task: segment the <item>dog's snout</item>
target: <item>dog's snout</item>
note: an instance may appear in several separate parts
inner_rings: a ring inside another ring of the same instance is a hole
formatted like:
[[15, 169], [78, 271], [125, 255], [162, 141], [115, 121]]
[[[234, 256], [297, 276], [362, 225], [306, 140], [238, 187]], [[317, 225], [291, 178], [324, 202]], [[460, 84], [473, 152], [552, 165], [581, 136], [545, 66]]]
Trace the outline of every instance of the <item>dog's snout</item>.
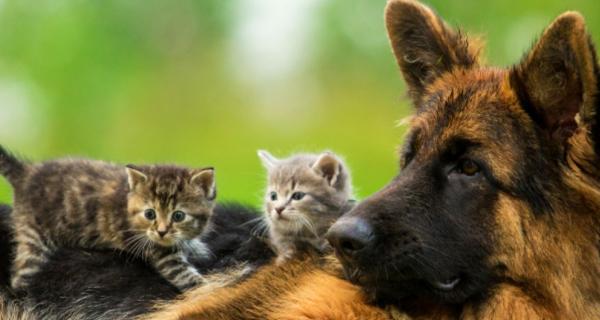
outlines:
[[352, 258], [358, 252], [369, 246], [373, 240], [373, 230], [371, 226], [368, 222], [361, 218], [351, 217], [353, 218], [343, 218], [333, 225], [327, 233], [327, 239], [338, 253], [348, 258]]

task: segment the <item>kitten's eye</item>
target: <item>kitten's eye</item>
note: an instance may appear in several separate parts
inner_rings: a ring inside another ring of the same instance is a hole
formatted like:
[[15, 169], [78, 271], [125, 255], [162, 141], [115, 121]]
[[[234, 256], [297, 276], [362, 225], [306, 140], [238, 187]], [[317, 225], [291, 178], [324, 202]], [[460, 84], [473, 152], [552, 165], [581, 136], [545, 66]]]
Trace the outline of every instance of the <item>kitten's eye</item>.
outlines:
[[276, 192], [271, 192], [270, 195], [270, 200], [272, 201], [276, 201], [278, 197]]
[[291, 197], [292, 200], [296, 200], [297, 201], [303, 199], [306, 194], [303, 192], [294, 192]]
[[156, 217], [156, 213], [154, 209], [147, 209], [144, 211], [144, 215], [146, 219], [150, 220], [154, 220]]
[[173, 212], [171, 218], [173, 222], [180, 222], [184, 220], [186, 215], [183, 211], [178, 210], [178, 211]]
[[480, 167], [474, 161], [469, 159], [466, 159], [461, 161], [458, 165], [456, 169], [457, 173], [463, 174], [468, 176], [472, 176], [476, 174], [480, 171]]

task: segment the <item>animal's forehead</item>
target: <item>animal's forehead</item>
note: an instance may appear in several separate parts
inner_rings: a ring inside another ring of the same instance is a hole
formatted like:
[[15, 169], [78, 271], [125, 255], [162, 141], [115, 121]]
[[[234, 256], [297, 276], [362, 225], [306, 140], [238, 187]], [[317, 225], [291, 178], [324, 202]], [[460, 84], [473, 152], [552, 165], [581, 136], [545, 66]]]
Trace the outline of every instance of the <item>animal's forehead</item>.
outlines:
[[296, 166], [292, 167], [288, 166], [281, 166], [283, 167], [278, 167], [272, 170], [269, 175], [269, 183], [273, 188], [288, 189], [293, 189], [298, 186], [307, 186], [309, 187], [318, 184], [318, 177], [312, 172], [310, 167], [306, 166]]
[[[455, 74], [444, 77], [433, 84], [428, 92], [423, 98], [415, 116], [411, 122], [411, 133], [407, 141], [408, 150], [412, 149], [418, 161], [428, 161], [439, 158], [445, 152], [451, 151], [455, 141], [468, 142], [467, 145], [477, 145], [472, 151], [477, 153], [477, 157], [488, 163], [498, 180], [507, 183], [514, 177], [514, 170], [527, 156], [528, 152], [539, 153], [539, 147], [536, 138], [535, 128], [530, 118], [520, 105], [505, 73], [493, 70], [488, 72]], [[525, 145], [522, 141], [529, 141]]]
[[522, 116], [519, 110], [516, 96], [510, 87], [506, 72], [498, 69], [482, 69], [471, 71], [460, 70], [444, 75], [428, 87], [426, 93], [417, 107], [416, 115], [412, 123], [413, 128], [418, 129], [423, 135], [444, 137], [457, 136], [470, 137], [495, 136], [502, 135], [506, 130], [518, 125]]

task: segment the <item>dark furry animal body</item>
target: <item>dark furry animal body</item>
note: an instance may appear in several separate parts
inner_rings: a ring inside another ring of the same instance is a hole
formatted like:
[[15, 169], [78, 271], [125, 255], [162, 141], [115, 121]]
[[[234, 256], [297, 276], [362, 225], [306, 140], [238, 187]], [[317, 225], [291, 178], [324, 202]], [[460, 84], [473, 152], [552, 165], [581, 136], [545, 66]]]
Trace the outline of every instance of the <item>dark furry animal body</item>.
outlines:
[[153, 301], [157, 299], [172, 299], [180, 292], [153, 270], [144, 261], [111, 251], [89, 251], [77, 249], [60, 249], [52, 255], [41, 270], [33, 278], [27, 289], [26, 296], [27, 305], [35, 306], [39, 310], [52, 310], [53, 315], [70, 315], [75, 309], [79, 315], [91, 319], [126, 319], [146, 312], [151, 306]]
[[259, 211], [251, 207], [234, 203], [225, 203], [216, 205], [214, 216], [210, 220], [208, 232], [202, 235], [203, 242], [206, 243], [211, 254], [208, 259], [190, 260], [201, 272], [212, 273], [232, 267], [241, 264], [247, 264], [252, 267], [257, 268], [270, 262], [275, 255], [266, 241], [259, 233], [260, 229], [260, 222], [257, 218], [262, 214]]
[[[59, 248], [49, 259], [32, 279], [31, 283], [26, 292], [19, 300], [25, 307], [29, 306], [28, 313], [37, 317], [41, 316], [59, 319], [78, 317], [82, 319], [128, 319], [147, 312], [156, 300], [168, 300], [176, 298], [180, 292], [155, 272], [143, 261], [138, 258], [111, 251], [90, 250]], [[210, 231], [202, 236], [211, 253], [210, 258], [189, 261], [203, 273], [215, 273], [244, 262], [256, 268], [265, 264], [275, 256], [266, 243], [253, 235], [253, 231], [259, 212], [247, 206], [231, 203], [217, 205], [209, 223]], [[10, 272], [10, 262], [12, 246], [10, 237], [4, 237], [2, 232], [0, 247], [8, 249], [2, 251], [0, 271]], [[0, 206], [0, 230], [10, 229], [10, 206]], [[9, 277], [3, 277], [3, 283], [8, 289]], [[10, 301], [10, 295], [4, 295]]]

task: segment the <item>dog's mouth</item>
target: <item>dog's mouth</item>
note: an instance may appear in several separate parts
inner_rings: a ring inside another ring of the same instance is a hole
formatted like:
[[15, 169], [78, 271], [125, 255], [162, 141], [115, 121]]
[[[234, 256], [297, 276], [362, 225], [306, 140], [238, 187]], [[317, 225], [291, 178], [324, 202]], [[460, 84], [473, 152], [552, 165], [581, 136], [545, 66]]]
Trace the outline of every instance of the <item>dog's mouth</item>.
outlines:
[[[427, 281], [423, 279], [419, 280], [418, 278], [409, 278], [401, 279], [401, 281], [419, 281], [424, 282], [429, 284], [433, 289], [446, 293], [450, 292], [456, 289], [463, 281], [462, 277], [456, 276], [444, 280], [438, 281]], [[375, 281], [366, 274], [362, 272], [357, 268], [353, 268], [349, 269], [345, 268], [345, 273], [347, 278], [352, 282], [359, 285], [366, 286], [373, 285]], [[391, 279], [387, 279], [386, 281], [393, 280]]]
[[437, 281], [431, 282], [431, 285], [436, 289], [441, 291], [448, 292], [454, 290], [458, 285], [461, 281], [461, 277], [454, 277], [441, 281]]
[[355, 284], [361, 287], [366, 292], [369, 299], [378, 304], [394, 303], [404, 301], [405, 299], [420, 298], [428, 299], [433, 297], [439, 300], [453, 303], [462, 301], [470, 295], [471, 282], [466, 274], [458, 273], [447, 278], [430, 278], [425, 275], [417, 273], [410, 267], [401, 268], [393, 275], [385, 272], [385, 267], [381, 270], [364, 270], [355, 266], [344, 264], [344, 269], [346, 278]]

